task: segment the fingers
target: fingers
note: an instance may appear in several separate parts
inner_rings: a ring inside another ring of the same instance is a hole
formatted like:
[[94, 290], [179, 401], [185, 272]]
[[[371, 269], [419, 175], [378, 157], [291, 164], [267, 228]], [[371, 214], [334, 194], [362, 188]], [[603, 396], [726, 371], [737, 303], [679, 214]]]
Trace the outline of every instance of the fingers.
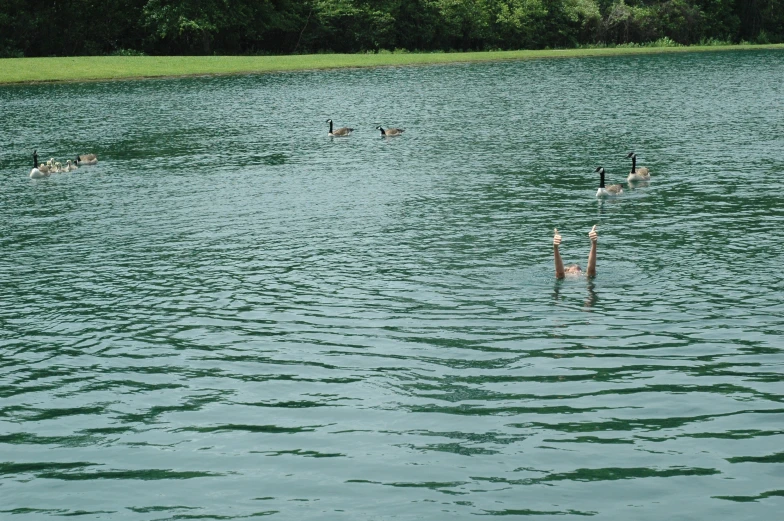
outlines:
[[598, 225], [593, 225], [592, 229], [591, 230], [588, 235], [589, 235], [589, 237], [592, 242], [596, 242], [598, 238], [598, 234], [596, 231], [596, 226]]
[[[593, 225], [588, 235], [591, 241], [596, 242], [598, 238], [598, 232], [596, 231], [597, 225]], [[557, 229], [558, 228], [554, 228], [554, 232], [553, 243], [554, 246], [559, 246], [562, 241], [562, 238]]]

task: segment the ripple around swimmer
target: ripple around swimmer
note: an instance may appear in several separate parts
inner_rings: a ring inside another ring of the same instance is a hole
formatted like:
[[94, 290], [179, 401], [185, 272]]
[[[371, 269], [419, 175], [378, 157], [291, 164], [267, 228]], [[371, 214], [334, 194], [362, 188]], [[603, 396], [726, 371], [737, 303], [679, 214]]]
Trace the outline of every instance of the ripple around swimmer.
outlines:
[[[120, 519], [280, 517], [286, 519], [395, 519], [479, 515], [658, 519], [662, 517], [776, 519], [784, 496], [769, 480], [782, 469], [781, 342], [781, 198], [769, 182], [784, 162], [777, 102], [784, 61], [777, 50], [483, 64], [1, 88], [4, 184], [0, 190], [0, 397], [1, 512], [23, 520], [76, 515]], [[586, 266], [589, 230], [595, 223], [600, 234], [598, 278], [553, 281], [551, 232], [561, 230], [563, 259]], [[95, 151], [99, 165], [40, 180], [27, 179], [31, 149], [48, 158]], [[595, 166], [604, 165], [612, 182], [624, 182], [631, 149], [654, 174], [649, 183], [626, 186], [623, 198], [597, 202]], [[76, 114], [51, 133], [29, 126], [28, 120], [66, 112]], [[326, 118], [358, 129], [347, 139], [326, 138]], [[376, 124], [406, 127], [406, 135], [393, 140], [379, 138]]]

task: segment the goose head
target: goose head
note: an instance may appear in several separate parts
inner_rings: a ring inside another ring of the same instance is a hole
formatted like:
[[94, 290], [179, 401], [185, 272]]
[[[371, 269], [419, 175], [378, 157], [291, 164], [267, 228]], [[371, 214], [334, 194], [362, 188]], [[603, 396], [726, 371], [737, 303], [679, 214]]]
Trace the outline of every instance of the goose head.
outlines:
[[597, 167], [595, 171], [595, 172], [600, 174], [600, 180], [599, 191], [601, 192], [605, 187], [605, 169], [602, 167]]
[[636, 159], [636, 154], [633, 152], [629, 152], [626, 157], [627, 159], [632, 158], [632, 159]]

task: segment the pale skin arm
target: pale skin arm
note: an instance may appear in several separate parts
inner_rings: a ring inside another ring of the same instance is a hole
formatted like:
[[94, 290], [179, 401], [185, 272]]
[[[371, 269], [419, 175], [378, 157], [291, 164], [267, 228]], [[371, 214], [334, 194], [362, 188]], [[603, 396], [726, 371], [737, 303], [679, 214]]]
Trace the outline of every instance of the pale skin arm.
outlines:
[[557, 279], [561, 279], [565, 277], [565, 273], [564, 268], [561, 257], [559, 251], [559, 246], [561, 242], [561, 237], [556, 227], [554, 231], [553, 245], [554, 253], [555, 275]]
[[587, 269], [587, 276], [592, 277], [596, 277], [596, 257], [597, 243], [598, 235], [596, 231], [596, 225], [594, 225], [588, 235], [591, 241], [591, 248], [589, 253]]

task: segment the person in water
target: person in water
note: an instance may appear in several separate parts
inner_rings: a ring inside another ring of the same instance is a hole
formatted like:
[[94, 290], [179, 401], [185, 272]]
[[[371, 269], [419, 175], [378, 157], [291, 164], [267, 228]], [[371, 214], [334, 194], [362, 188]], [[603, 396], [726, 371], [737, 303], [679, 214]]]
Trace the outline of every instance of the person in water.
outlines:
[[[579, 275], [583, 273], [579, 265], [574, 264], [564, 268], [562, 260], [559, 251], [559, 246], [562, 239], [556, 227], [554, 231], [553, 243], [555, 270], [557, 279], [562, 279], [567, 276], [572, 276]], [[591, 248], [589, 254], [586, 275], [589, 277], [596, 277], [596, 252], [598, 235], [596, 231], [596, 224], [588, 234], [591, 241]]]

